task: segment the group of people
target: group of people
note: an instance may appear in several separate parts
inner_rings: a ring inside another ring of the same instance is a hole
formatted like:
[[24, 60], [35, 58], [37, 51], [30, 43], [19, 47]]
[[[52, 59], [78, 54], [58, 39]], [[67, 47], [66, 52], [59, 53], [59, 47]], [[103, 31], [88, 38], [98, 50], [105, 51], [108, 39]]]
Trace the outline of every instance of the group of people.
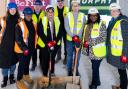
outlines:
[[[25, 7], [23, 11], [24, 17], [25, 18], [21, 18], [16, 3], [10, 2], [7, 7], [7, 11], [6, 16], [0, 18], [0, 68], [2, 68], [3, 82], [1, 85], [2, 88], [7, 86], [8, 79], [10, 82], [10, 84], [14, 84], [16, 82], [17, 89], [27, 89], [25, 82], [32, 84], [34, 80], [30, 77], [29, 70], [30, 61], [32, 58], [32, 66], [31, 71], [34, 71], [37, 65], [37, 49], [39, 49], [40, 68], [42, 72], [43, 76], [48, 76], [48, 70], [51, 65], [51, 75], [55, 77], [55, 64], [61, 59], [61, 46], [63, 40], [64, 46], [64, 57], [63, 64], [66, 65], [68, 77], [73, 75], [73, 67], [75, 59], [76, 53], [78, 50], [78, 59], [77, 57], [78, 62], [76, 71], [76, 75], [80, 75], [78, 69], [81, 53], [83, 50], [84, 55], [88, 56], [92, 64], [92, 81], [90, 85], [89, 84], [89, 89], [97, 89], [101, 84], [99, 73], [99, 68], [101, 63], [104, 58], [106, 58], [108, 63], [116, 67], [118, 70], [120, 77], [120, 86], [112, 86], [113, 89], [127, 89], [127, 74], [126, 70], [128, 62], [128, 18], [121, 13], [121, 7], [116, 3], [112, 3], [110, 6], [110, 13], [112, 17], [107, 28], [106, 23], [103, 19], [101, 20], [100, 14], [96, 7], [90, 7], [90, 8], [86, 17], [84, 13], [80, 12], [80, 2], [76, 0], [72, 0], [71, 5], [71, 10], [64, 5], [64, 0], [57, 0], [57, 4], [54, 8], [52, 5], [48, 5], [45, 10], [42, 10], [42, 0], [36, 0], [34, 4], [34, 11], [29, 7]], [[16, 81], [14, 75], [17, 62], [18, 63], [17, 76]]]

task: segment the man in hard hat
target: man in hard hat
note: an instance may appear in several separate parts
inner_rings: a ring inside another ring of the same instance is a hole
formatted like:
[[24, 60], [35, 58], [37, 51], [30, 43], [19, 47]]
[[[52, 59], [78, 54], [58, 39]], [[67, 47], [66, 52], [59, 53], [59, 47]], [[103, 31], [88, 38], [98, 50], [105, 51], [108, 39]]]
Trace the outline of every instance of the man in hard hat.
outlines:
[[[49, 64], [51, 64], [51, 74], [54, 75], [55, 75], [54, 71], [55, 59], [56, 54], [61, 44], [62, 33], [61, 26], [59, 19], [59, 18], [54, 16], [54, 7], [52, 5], [48, 5], [46, 8], [46, 16], [43, 17], [39, 24], [38, 29], [38, 35], [40, 38], [38, 40], [38, 45], [40, 46], [41, 50], [40, 49], [42, 58], [41, 61], [42, 59], [41, 63], [42, 61], [41, 65], [41, 69], [43, 73], [44, 76], [47, 76], [48, 72], [48, 68], [50, 67]], [[51, 59], [51, 63], [49, 63], [49, 59]]]
[[[34, 12], [32, 16], [32, 19], [36, 25], [37, 24], [37, 26], [41, 18], [44, 16], [45, 16], [45, 12], [42, 10], [42, 1], [41, 0], [37, 0], [34, 2]], [[37, 65], [37, 49], [38, 49], [38, 45], [37, 45], [37, 48], [35, 49], [32, 57], [32, 67], [31, 67], [31, 71], [34, 71]], [[37, 40], [38, 40], [38, 37]], [[40, 54], [40, 53], [39, 53]], [[40, 59], [40, 58], [39, 58]], [[40, 60], [41, 61], [41, 60]]]
[[[67, 34], [66, 38], [67, 40], [66, 46], [67, 52], [67, 65], [68, 75], [71, 76], [72, 76], [72, 72], [73, 58], [75, 51], [76, 48], [80, 48], [81, 41], [82, 37], [83, 27], [84, 29], [85, 18], [84, 14], [79, 11], [80, 7], [80, 2], [75, 0], [74, 0], [71, 2], [72, 10], [72, 11], [68, 13], [67, 14], [66, 18], [64, 19], [65, 21], [65, 27]], [[79, 49], [78, 56], [78, 60], [77, 71], [77, 75], [79, 74], [78, 71], [78, 67], [80, 58], [80, 54], [81, 52]]]
[[128, 64], [128, 29], [127, 31], [128, 27], [128, 18], [121, 13], [121, 9], [120, 5], [116, 3], [112, 3], [111, 5], [110, 3], [110, 13], [112, 17], [112, 18], [109, 23], [107, 31], [107, 43], [106, 41], [108, 53], [107, 58], [107, 62], [117, 68], [118, 70], [120, 82], [120, 86], [112, 86], [112, 89], [127, 89], [127, 73], [126, 69]]
[[[62, 29], [61, 29], [63, 33], [62, 38], [63, 38], [64, 46], [64, 54], [65, 56], [64, 57], [63, 64], [66, 64], [66, 58], [67, 54], [66, 49], [66, 31], [64, 25], [64, 18], [69, 11], [69, 8], [65, 6], [64, 5], [64, 0], [57, 0], [57, 6], [54, 7], [54, 16], [58, 16], [62, 26]], [[60, 60], [61, 60], [61, 46], [57, 53], [56, 63]]]
[[27, 89], [27, 87], [24, 82], [25, 80], [28, 84], [32, 84], [33, 82], [34, 81], [30, 78], [29, 73], [29, 66], [30, 60], [34, 50], [35, 50], [36, 42], [35, 37], [36, 39], [36, 25], [35, 25], [33, 21], [32, 23], [32, 16], [33, 12], [31, 8], [27, 7], [23, 10], [24, 18], [21, 22], [17, 24], [16, 28], [15, 37], [16, 40], [14, 49], [18, 57], [19, 63], [17, 76], [17, 80], [16, 85], [18, 89]]

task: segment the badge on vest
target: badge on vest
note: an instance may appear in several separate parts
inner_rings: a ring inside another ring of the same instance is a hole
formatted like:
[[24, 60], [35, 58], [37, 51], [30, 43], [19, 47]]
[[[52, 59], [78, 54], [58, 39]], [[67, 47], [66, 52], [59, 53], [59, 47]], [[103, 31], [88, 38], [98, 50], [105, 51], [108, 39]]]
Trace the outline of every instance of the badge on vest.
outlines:
[[118, 29], [117, 28], [113, 28], [113, 30], [117, 31]]
[[98, 29], [93, 29], [93, 31], [98, 31]]
[[80, 20], [78, 20], [78, 23], [82, 23], [82, 21]]

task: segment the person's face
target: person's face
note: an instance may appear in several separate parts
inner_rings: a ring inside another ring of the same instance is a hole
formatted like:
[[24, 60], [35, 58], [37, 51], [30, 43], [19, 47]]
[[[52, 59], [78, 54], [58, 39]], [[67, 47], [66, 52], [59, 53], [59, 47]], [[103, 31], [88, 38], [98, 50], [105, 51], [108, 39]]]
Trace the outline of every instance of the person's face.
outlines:
[[90, 15], [90, 19], [92, 22], [96, 22], [96, 21], [98, 18], [97, 14], [92, 14]]
[[57, 5], [61, 10], [64, 6], [64, 1], [59, 0], [58, 2], [57, 0]]
[[54, 13], [52, 9], [50, 9], [47, 11], [47, 15], [49, 19], [53, 19], [54, 17]]
[[11, 8], [10, 10], [9, 8], [9, 12], [11, 15], [15, 15], [16, 13], [16, 8]]
[[118, 10], [110, 10], [111, 16], [114, 17], [118, 17], [120, 15], [120, 11]]
[[73, 3], [72, 6], [72, 11], [74, 12], [78, 12], [80, 8], [79, 4], [77, 3]]
[[36, 12], [39, 12], [42, 8], [42, 6], [40, 5], [35, 5], [34, 8]]
[[31, 21], [32, 19], [32, 15], [25, 15], [25, 19], [28, 21]]

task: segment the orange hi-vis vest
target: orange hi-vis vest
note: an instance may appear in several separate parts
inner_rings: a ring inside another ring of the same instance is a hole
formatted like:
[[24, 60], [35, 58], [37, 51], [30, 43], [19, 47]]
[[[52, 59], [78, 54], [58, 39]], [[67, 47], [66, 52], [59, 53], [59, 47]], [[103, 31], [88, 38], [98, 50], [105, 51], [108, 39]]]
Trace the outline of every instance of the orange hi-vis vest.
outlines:
[[1, 18], [0, 21], [1, 30], [0, 31], [0, 44], [1, 44], [4, 33], [6, 25], [6, 20], [3, 19], [5, 18]]
[[[26, 44], [27, 46], [28, 42], [28, 36], [29, 32], [27, 27], [24, 21], [23, 19], [20, 23], [17, 24], [20, 26], [22, 32], [23, 40]], [[14, 51], [17, 53], [23, 53], [23, 51], [20, 47], [16, 41], [15, 42]], [[36, 49], [37, 39], [37, 28], [36, 24], [33, 23], [35, 30], [36, 34], [35, 35], [35, 47]]]

